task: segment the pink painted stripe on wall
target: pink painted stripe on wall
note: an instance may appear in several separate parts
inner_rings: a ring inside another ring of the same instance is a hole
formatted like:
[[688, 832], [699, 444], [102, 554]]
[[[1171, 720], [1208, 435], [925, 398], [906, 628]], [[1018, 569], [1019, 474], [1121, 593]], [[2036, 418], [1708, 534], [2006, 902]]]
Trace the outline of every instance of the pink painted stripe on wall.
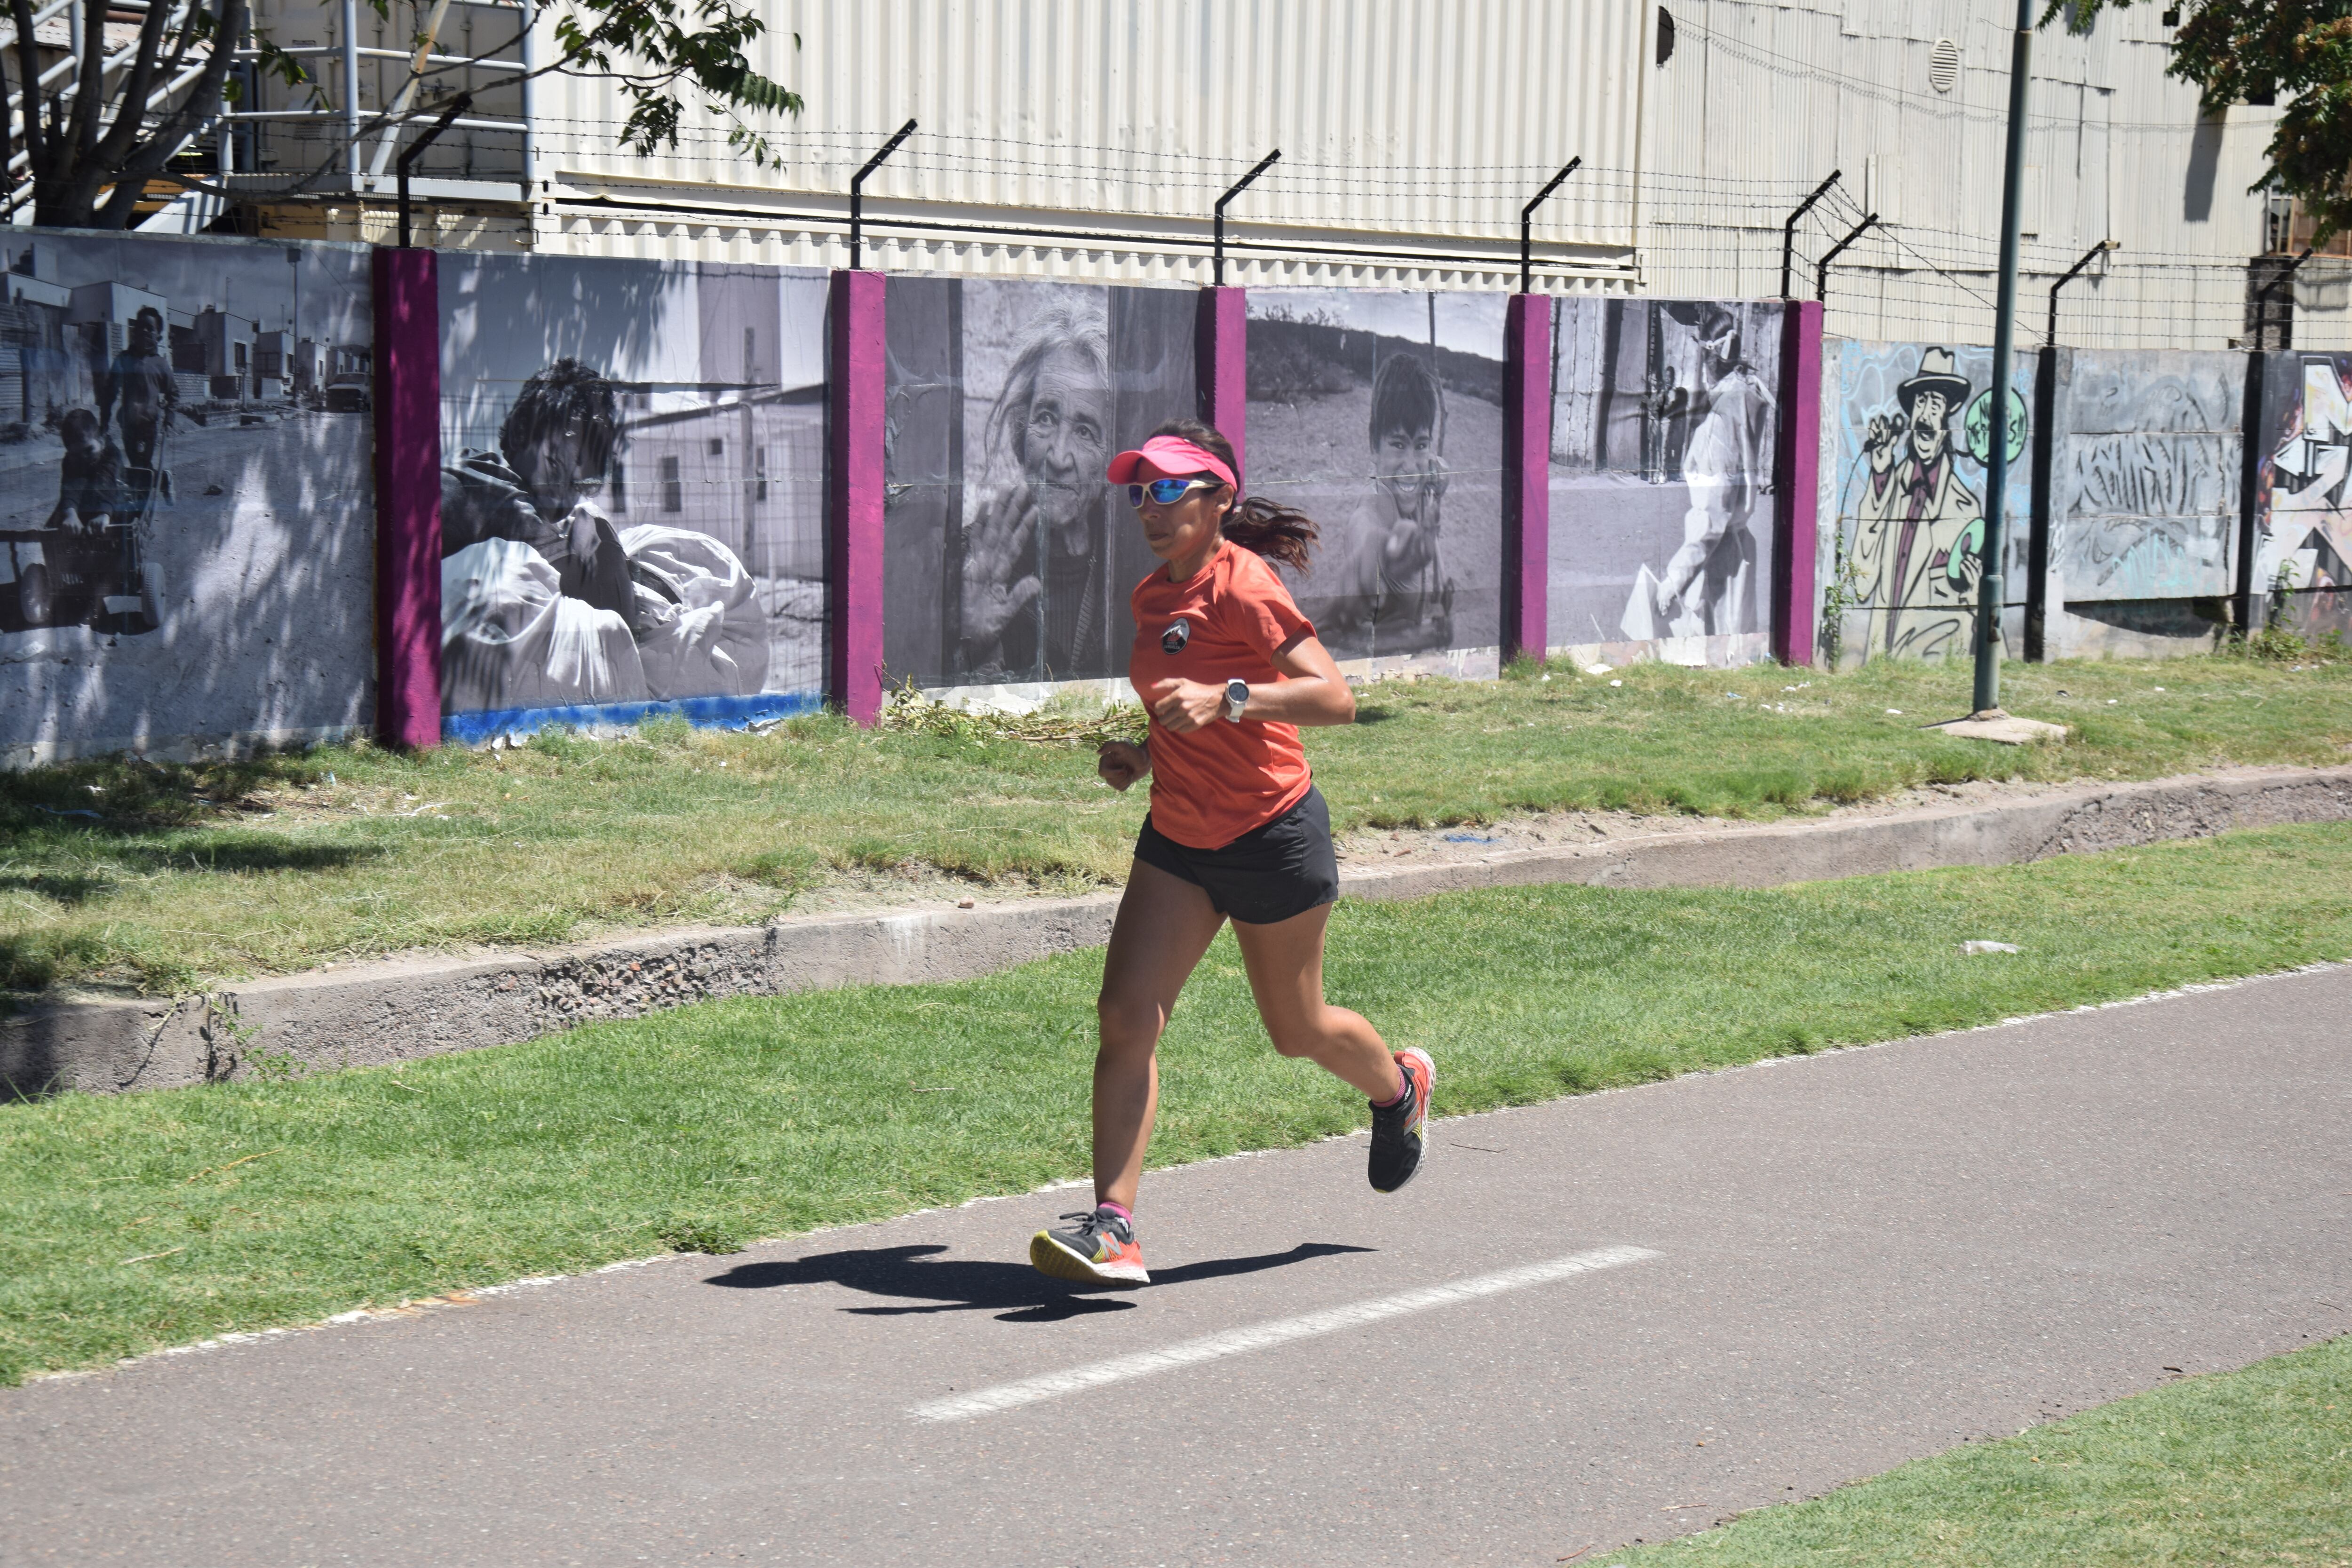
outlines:
[[1502, 576], [1502, 657], [1507, 660], [1524, 654], [1542, 660], [1548, 639], [1549, 527], [1552, 300], [1546, 294], [1518, 294], [1510, 298], [1507, 321], [1504, 451], [1505, 489]]
[[439, 395], [439, 326], [436, 253], [429, 249], [379, 248], [373, 255], [375, 387], [377, 733], [384, 744], [405, 748], [430, 747], [441, 741], [441, 561]]
[[886, 343], [886, 277], [877, 271], [836, 271], [832, 275], [829, 329], [830, 450], [828, 500], [829, 696], [861, 727], [874, 724], [881, 707], [884, 656], [883, 593], [884, 551]]
[[1782, 352], [1781, 417], [1775, 465], [1777, 504], [1772, 613], [1775, 656], [1787, 665], [1810, 667], [1816, 658], [1815, 626], [1819, 452], [1823, 306], [1818, 301], [1793, 302], [1785, 319]]
[[1226, 437], [1234, 447], [1246, 487], [1246, 291], [1239, 288], [1212, 288], [1200, 290], [1195, 351], [1200, 416]]

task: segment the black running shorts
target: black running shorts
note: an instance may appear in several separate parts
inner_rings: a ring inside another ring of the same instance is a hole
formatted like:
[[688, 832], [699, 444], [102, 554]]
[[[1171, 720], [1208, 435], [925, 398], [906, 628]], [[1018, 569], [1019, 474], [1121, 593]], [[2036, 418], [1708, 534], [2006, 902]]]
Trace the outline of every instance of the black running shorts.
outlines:
[[1239, 923], [1273, 924], [1337, 900], [1339, 882], [1327, 805], [1318, 790], [1311, 784], [1307, 795], [1281, 816], [1219, 849], [1200, 849], [1178, 844], [1160, 834], [1147, 816], [1135, 849], [1135, 858], [1202, 888], [1215, 910]]

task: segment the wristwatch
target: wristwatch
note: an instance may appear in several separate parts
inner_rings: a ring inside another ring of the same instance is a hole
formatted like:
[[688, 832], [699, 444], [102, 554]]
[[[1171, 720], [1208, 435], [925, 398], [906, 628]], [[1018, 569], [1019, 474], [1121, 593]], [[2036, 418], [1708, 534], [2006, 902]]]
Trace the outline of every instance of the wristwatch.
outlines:
[[1250, 696], [1248, 682], [1238, 679], [1227, 681], [1224, 699], [1224, 717], [1230, 721], [1239, 722]]

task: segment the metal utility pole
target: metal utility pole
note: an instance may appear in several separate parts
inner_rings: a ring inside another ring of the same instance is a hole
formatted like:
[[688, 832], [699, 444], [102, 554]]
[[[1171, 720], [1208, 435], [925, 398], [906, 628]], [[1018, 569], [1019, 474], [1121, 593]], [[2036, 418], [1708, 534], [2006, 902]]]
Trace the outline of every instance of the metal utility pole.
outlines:
[[2055, 347], [2058, 324], [2058, 294], [2063, 288], [2084, 271], [2090, 263], [2110, 251], [2119, 247], [2119, 243], [2110, 238], [2103, 240], [2090, 248], [2063, 275], [2052, 285], [2049, 293], [2048, 324], [2046, 337], [2046, 345]]
[[1580, 153], [1570, 161], [1522, 209], [1520, 218], [1520, 293], [1531, 293], [1531, 220], [1536, 209], [1581, 164]]
[[1791, 268], [1795, 230], [1799, 222], [1840, 180], [1843, 170], [1833, 170], [1789, 216], [1784, 226], [1784, 237], [1780, 274], [1780, 298], [1790, 299]]
[[1988, 410], [1987, 494], [1985, 498], [1973, 705], [1975, 717], [2000, 718], [1999, 647], [2005, 550], [2003, 504], [2009, 468], [2008, 423], [2016, 310], [2022, 189], [2034, 0], [2018, 0], [2012, 46], [2000, 253], [2000, 270]]
[[1213, 206], [1213, 285], [1222, 288], [1224, 284], [1224, 216], [1226, 206], [1280, 158], [1282, 153], [1277, 149], [1271, 152], [1250, 171], [1225, 191]]
[[862, 188], [864, 182], [917, 130], [917, 121], [910, 117], [855, 174], [850, 183], [850, 224], [849, 241], [852, 253], [852, 270], [863, 270], [862, 242]]

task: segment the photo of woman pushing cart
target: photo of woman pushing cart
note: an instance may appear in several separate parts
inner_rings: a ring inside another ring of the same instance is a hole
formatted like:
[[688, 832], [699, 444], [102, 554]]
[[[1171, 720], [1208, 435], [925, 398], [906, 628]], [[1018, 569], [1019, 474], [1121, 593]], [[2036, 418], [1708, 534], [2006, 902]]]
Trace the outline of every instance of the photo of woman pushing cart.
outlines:
[[16, 595], [14, 630], [82, 625], [113, 635], [140, 635], [158, 629], [164, 620], [164, 582], [160, 565], [150, 557], [149, 525], [156, 507], [169, 493], [169, 477], [158, 460], [159, 443], [171, 427], [168, 407], [142, 447], [148, 465], [129, 466], [92, 410], [75, 407], [62, 416], [57, 430], [64, 447], [58, 496], [48, 515], [38, 527], [0, 529], [0, 547], [7, 551]]

